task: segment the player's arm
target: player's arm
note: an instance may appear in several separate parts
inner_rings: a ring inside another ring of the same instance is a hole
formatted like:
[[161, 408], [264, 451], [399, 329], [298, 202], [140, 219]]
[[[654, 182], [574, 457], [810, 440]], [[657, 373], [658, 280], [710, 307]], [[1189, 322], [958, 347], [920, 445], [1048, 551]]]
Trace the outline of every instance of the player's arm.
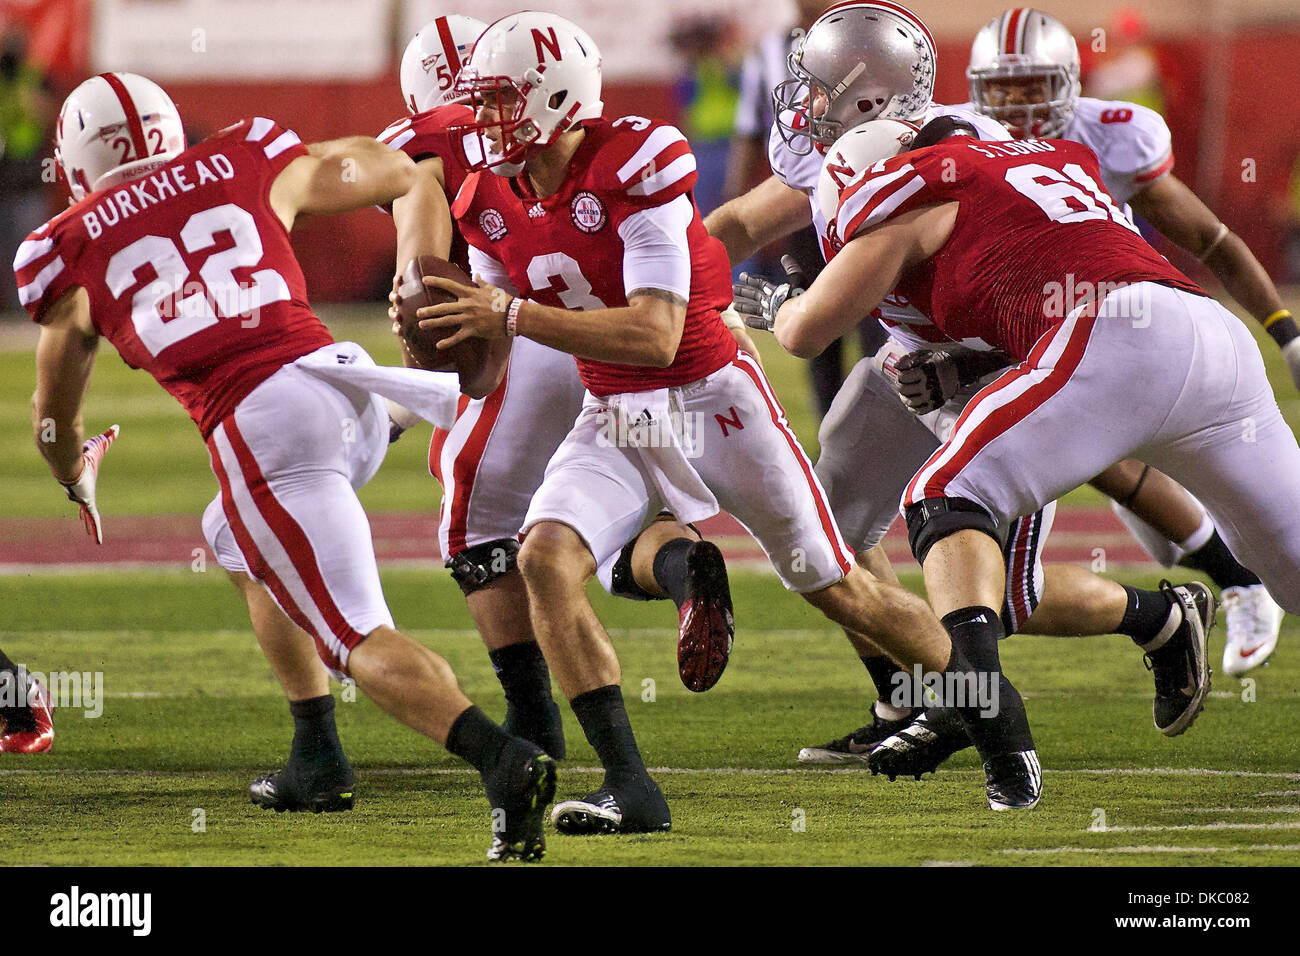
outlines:
[[674, 360], [684, 326], [691, 281], [691, 262], [687, 231], [695, 211], [690, 199], [683, 194], [660, 206], [642, 210], [625, 220], [618, 229], [625, 248], [622, 268], [627, 306], [580, 311], [550, 307], [529, 300], [514, 298], [490, 284], [479, 283], [476, 289], [429, 277], [426, 281], [458, 296], [458, 301], [419, 310], [422, 327], [459, 329], [439, 344], [444, 348], [470, 337], [496, 338], [506, 335], [512, 321], [516, 333], [572, 355], [610, 363], [666, 368]]
[[774, 316], [773, 332], [782, 348], [799, 357], [814, 357], [864, 319], [897, 284], [906, 270], [935, 254], [947, 240], [956, 220], [958, 203], [948, 202], [909, 211], [856, 235], [839, 251], [808, 290], [785, 301]]
[[[1297, 338], [1297, 328], [1284, 308], [1276, 288], [1264, 269], [1243, 241], [1226, 227], [1183, 182], [1170, 174], [1157, 179], [1130, 200], [1134, 210], [1174, 243], [1197, 256], [1214, 274], [1233, 298], [1255, 318], [1266, 326], [1278, 343], [1285, 348]], [[1300, 388], [1300, 347], [1296, 347], [1294, 360], [1287, 355], [1292, 374]]]
[[415, 179], [415, 165], [407, 155], [366, 136], [356, 136], [311, 144], [307, 148], [308, 154], [294, 159], [277, 176], [270, 189], [270, 202], [273, 210], [287, 228], [291, 228], [296, 215], [341, 213], [368, 206], [389, 204], [410, 190]]
[[709, 214], [703, 221], [707, 231], [722, 242], [732, 263], [741, 262], [766, 245], [808, 226], [813, 219], [808, 198], [802, 192], [787, 185], [775, 174], [747, 192], [727, 202]]
[[442, 159], [438, 157], [427, 157], [416, 163], [410, 188], [393, 202], [392, 211], [397, 237], [396, 276], [400, 274], [410, 260], [421, 255], [431, 255], [446, 259], [449, 255], [453, 237], [453, 220], [446, 194]]
[[75, 482], [81, 473], [84, 436], [82, 417], [82, 405], [92, 371], [99, 338], [90, 320], [89, 297], [82, 287], [73, 287], [45, 309], [40, 319], [41, 329], [36, 351], [37, 385], [32, 401], [32, 416], [35, 442], [57, 480], [65, 484]]

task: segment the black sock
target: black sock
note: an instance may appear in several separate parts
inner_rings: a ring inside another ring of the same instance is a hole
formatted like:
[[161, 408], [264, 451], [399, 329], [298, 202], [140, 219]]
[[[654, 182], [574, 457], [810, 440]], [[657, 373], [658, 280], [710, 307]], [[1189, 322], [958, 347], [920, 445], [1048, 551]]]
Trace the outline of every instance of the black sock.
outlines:
[[[1001, 672], [997, 644], [1003, 633], [1002, 623], [997, 612], [988, 607], [972, 606], [951, 612], [941, 620], [952, 639], [953, 652], [943, 674], [957, 677], [956, 694], [948, 695], [949, 682], [945, 680], [944, 703], [955, 706], [982, 759], [1035, 749], [1021, 696]], [[991, 692], [990, 681], [996, 681], [997, 693], [996, 705], [986, 697]], [[975, 687], [960, 678], [972, 675], [976, 677]]]
[[331, 695], [327, 694], [322, 696], [289, 703], [289, 710], [294, 722], [294, 734], [289, 761], [290, 765], [300, 764], [327, 766], [332, 770], [340, 766], [350, 772], [350, 767], [339, 740], [334, 719], [335, 701]]
[[489, 651], [489, 658], [504, 691], [508, 706], [522, 718], [527, 719], [546, 714], [552, 697], [549, 669], [537, 641], [525, 641]]
[[923, 690], [912, 677], [890, 658], [884, 655], [860, 657], [869, 674], [877, 691], [879, 701], [892, 707], [915, 710], [923, 706]]
[[1262, 583], [1259, 577], [1239, 563], [1220, 536], [1216, 529], [1207, 542], [1197, 551], [1188, 553], [1179, 561], [1180, 565], [1200, 570], [1209, 576], [1220, 589], [1229, 587], [1258, 585]]
[[1127, 607], [1117, 632], [1128, 636], [1140, 647], [1147, 644], [1161, 632], [1169, 621], [1174, 602], [1166, 593], [1158, 591], [1149, 591], [1123, 586], [1127, 597]]
[[485, 775], [495, 764], [511, 738], [503, 729], [492, 721], [476, 706], [472, 705], [459, 715], [450, 729], [445, 746], [448, 751], [463, 759]]
[[695, 539], [685, 538], [676, 538], [663, 545], [656, 554], [653, 561], [653, 573], [655, 580], [669, 595], [679, 608], [685, 601], [687, 596], [687, 553], [695, 543]]
[[570, 702], [587, 739], [595, 750], [606, 773], [606, 783], [613, 782], [620, 778], [626, 780], [645, 776], [645, 768], [635, 740], [619, 686], [607, 685], [579, 695]]

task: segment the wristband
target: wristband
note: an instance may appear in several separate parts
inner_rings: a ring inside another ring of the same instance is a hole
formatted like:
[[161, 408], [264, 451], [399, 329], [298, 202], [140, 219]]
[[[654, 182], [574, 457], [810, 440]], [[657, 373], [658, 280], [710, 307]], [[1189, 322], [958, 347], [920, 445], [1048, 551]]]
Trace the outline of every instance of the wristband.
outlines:
[[515, 296], [511, 301], [506, 310], [506, 321], [505, 325], [507, 336], [512, 337], [517, 336], [517, 324], [519, 312], [526, 300]]
[[1300, 336], [1300, 332], [1289, 310], [1284, 308], [1274, 312], [1263, 321], [1263, 327], [1277, 342], [1279, 346], [1283, 346]]

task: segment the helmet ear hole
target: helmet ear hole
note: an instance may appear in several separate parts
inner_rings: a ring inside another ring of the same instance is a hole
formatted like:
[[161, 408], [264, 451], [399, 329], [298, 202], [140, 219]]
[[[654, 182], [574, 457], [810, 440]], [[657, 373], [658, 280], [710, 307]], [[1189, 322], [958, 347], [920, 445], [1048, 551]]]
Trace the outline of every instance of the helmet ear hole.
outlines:
[[551, 96], [547, 104], [551, 110], [559, 110], [567, 98], [568, 94], [568, 90], [561, 90]]

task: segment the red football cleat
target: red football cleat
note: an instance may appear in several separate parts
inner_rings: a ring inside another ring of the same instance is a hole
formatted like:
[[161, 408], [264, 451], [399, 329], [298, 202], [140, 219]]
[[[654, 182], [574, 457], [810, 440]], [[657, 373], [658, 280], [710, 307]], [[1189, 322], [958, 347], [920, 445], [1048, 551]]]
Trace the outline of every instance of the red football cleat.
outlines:
[[707, 691], [717, 683], [726, 667], [734, 640], [734, 620], [725, 563], [719, 549], [708, 541], [699, 541], [692, 546], [687, 555], [688, 597], [679, 610], [679, 635], [677, 653], [680, 677], [684, 685], [693, 692]]
[[36, 723], [36, 730], [7, 733], [0, 737], [0, 753], [21, 753], [30, 754], [47, 752], [51, 749], [54, 736], [51, 713], [48, 696], [38, 681], [32, 677], [28, 686], [27, 696], [28, 704]]

